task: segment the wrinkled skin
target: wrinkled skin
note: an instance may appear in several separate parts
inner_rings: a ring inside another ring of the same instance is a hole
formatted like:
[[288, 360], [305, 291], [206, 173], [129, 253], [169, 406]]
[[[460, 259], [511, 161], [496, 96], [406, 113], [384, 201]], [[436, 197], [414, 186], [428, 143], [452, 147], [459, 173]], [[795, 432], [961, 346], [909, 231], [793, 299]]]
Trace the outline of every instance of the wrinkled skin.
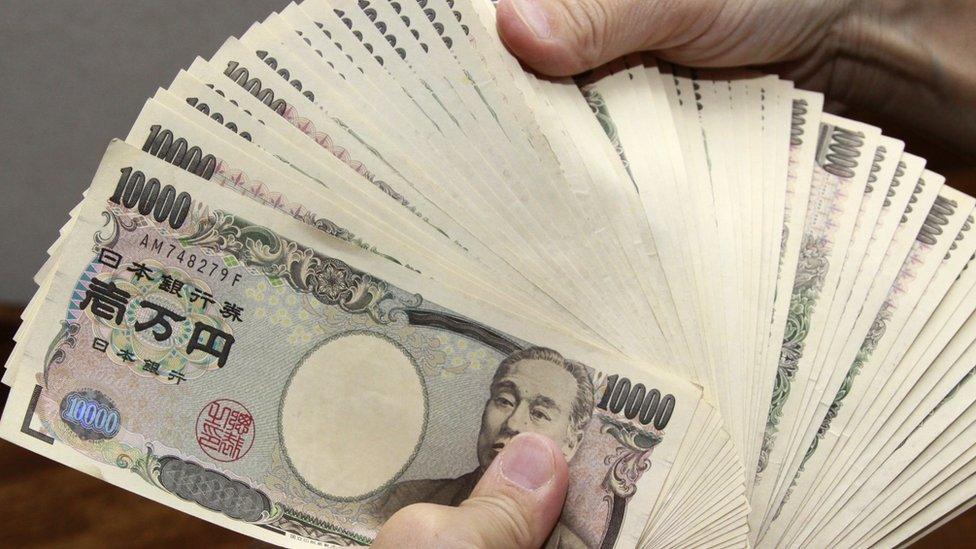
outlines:
[[[968, 156], [976, 152], [976, 44], [976, 0], [962, 0], [614, 0], [501, 0], [498, 5], [498, 32], [513, 53], [541, 73], [558, 76], [574, 74], [630, 52], [648, 50], [671, 62], [701, 67], [760, 66], [796, 81], [802, 87], [826, 92], [829, 109], [842, 114], [850, 108], [870, 114], [871, 120], [916, 129]], [[547, 21], [549, 32], [534, 33], [527, 21]], [[533, 17], [531, 5], [540, 7]]]

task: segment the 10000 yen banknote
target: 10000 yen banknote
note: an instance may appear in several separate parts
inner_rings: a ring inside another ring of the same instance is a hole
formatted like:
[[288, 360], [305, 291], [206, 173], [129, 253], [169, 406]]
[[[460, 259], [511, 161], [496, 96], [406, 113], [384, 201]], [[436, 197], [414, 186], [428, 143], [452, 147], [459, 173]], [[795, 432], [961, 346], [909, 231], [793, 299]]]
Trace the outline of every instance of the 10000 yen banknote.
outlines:
[[470, 493], [481, 472], [511, 437], [522, 431], [542, 432], [557, 441], [570, 461], [571, 488], [556, 536], [565, 542], [607, 547], [637, 542], [701, 396], [696, 386], [629, 365], [625, 359], [500, 314], [491, 304], [452, 295], [418, 275], [192, 175], [121, 142], [112, 143], [61, 251], [53, 283], [24, 341], [25, 351], [2, 423], [2, 435], [34, 451], [200, 517], [268, 541], [298, 545], [311, 541], [341, 544], [368, 543], [387, 517], [403, 506], [420, 500], [456, 505]]

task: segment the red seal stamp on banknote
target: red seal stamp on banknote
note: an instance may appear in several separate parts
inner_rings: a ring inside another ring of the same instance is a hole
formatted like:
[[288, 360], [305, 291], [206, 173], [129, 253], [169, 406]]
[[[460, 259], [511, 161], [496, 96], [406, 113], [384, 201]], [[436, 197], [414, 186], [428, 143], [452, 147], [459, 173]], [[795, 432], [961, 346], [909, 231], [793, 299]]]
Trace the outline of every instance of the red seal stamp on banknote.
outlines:
[[199, 414], [196, 423], [196, 435], [199, 446], [212, 459], [222, 462], [230, 462], [235, 461], [245, 456], [253, 444], [255, 433], [254, 418], [244, 405], [236, 401], [228, 399], [217, 399], [206, 405]]

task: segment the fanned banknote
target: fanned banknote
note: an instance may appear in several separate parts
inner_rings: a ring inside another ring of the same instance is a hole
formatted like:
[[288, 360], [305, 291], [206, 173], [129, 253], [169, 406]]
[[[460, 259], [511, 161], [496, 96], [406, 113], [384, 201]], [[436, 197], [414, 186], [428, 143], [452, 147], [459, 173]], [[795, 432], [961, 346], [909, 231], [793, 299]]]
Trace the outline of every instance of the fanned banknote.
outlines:
[[[39, 290], [24, 310], [2, 381], [12, 387], [0, 423], [0, 436], [40, 454], [189, 514], [270, 543], [297, 547], [369, 544], [392, 513], [415, 502], [458, 505], [470, 495], [485, 468], [512, 437], [526, 430], [552, 437], [569, 462], [570, 491], [547, 546], [562, 548], [896, 547], [913, 541], [976, 503], [976, 237], [972, 234], [976, 204], [881, 129], [826, 113], [823, 95], [751, 70], [682, 68], [638, 52], [572, 78], [550, 79], [525, 70], [498, 38], [492, 0], [306, 0], [289, 4], [191, 60], [148, 99], [122, 140], [111, 142], [94, 178], [34, 277]], [[61, 513], [85, 503], [65, 500]]]
[[[109, 148], [64, 247], [54, 283], [40, 308], [38, 325], [25, 344], [44, 352], [26, 352], [16, 388], [3, 422], [4, 435], [66, 463], [98, 471], [167, 504], [174, 497], [194, 503], [202, 516], [248, 533], [274, 532], [280, 541], [296, 536], [333, 543], [367, 543], [386, 517], [412, 501], [458, 503], [469, 494], [484, 468], [512, 436], [527, 429], [551, 435], [573, 461], [571, 497], [589, 512], [564, 512], [561, 529], [591, 545], [638, 535], [699, 405], [700, 392], [688, 382], [635, 369], [625, 359], [590, 348], [555, 350], [565, 338], [530, 343], [438, 304], [426, 295], [450, 296], [427, 287], [417, 294], [394, 285], [383, 273], [354, 267], [366, 255], [336, 239], [309, 246], [297, 241], [315, 234], [284, 215], [270, 216], [259, 206], [127, 145], [116, 143]], [[414, 275], [405, 269], [395, 277], [409, 281]]]

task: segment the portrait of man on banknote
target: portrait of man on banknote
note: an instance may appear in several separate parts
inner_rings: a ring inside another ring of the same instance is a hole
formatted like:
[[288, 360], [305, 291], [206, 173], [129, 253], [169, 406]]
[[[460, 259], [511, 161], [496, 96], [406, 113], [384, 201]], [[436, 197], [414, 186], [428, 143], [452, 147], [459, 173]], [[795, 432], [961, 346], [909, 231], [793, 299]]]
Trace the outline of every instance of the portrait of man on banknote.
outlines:
[[[522, 432], [535, 432], [548, 436], [560, 445], [567, 461], [571, 460], [583, 439], [584, 429], [592, 417], [594, 405], [594, 387], [587, 367], [581, 363], [567, 359], [556, 351], [542, 347], [528, 347], [509, 354], [500, 362], [491, 380], [489, 396], [484, 408], [477, 444], [478, 467], [468, 473], [452, 479], [425, 479], [399, 483], [390, 490], [382, 506], [388, 517], [406, 505], [422, 502], [456, 506], [468, 498], [487, 467], [511, 439]], [[567, 524], [559, 523], [549, 542], [556, 547], [585, 547], [584, 543]]]

